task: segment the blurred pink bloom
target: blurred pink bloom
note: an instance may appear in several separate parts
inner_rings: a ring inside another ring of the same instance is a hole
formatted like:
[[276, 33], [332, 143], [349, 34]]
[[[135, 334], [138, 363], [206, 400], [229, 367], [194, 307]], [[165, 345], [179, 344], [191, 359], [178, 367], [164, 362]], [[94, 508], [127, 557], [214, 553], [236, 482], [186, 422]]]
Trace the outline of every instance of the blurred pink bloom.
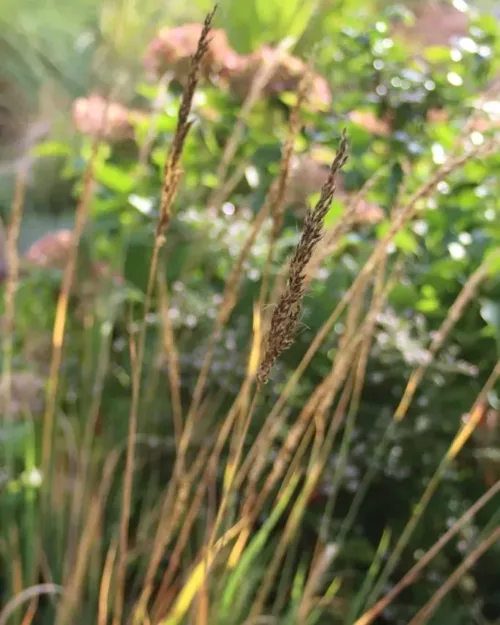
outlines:
[[134, 127], [137, 122], [145, 118], [145, 114], [139, 111], [131, 110], [116, 102], [108, 102], [101, 95], [93, 94], [88, 97], [78, 99], [73, 103], [72, 117], [75, 128], [82, 134], [95, 137], [102, 133], [103, 138], [112, 142], [121, 141], [134, 138]]

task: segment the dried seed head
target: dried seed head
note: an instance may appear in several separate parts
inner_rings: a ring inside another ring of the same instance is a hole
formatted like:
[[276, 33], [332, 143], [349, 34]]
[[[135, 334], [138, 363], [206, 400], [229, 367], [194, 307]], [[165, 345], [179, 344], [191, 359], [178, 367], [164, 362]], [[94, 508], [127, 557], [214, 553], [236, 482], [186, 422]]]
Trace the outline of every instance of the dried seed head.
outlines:
[[329, 175], [322, 188], [319, 200], [315, 208], [307, 210], [302, 234], [291, 261], [287, 283], [285, 290], [274, 310], [267, 338], [264, 356], [259, 368], [257, 377], [259, 384], [266, 384], [269, 374], [279, 355], [293, 344], [296, 329], [302, 308], [302, 302], [305, 291], [306, 268], [316, 247], [323, 235], [323, 225], [324, 219], [330, 207], [336, 188], [336, 181], [337, 175], [348, 159], [348, 145], [345, 130], [342, 134], [338, 151], [329, 170]]
[[217, 7], [214, 7], [211, 13], [207, 15], [197, 45], [196, 51], [191, 60], [189, 74], [179, 110], [176, 130], [170, 150], [165, 164], [161, 198], [160, 203], [160, 216], [156, 234], [157, 238], [162, 236], [171, 218], [173, 205], [179, 185], [182, 173], [179, 167], [179, 163], [183, 150], [186, 138], [192, 124], [188, 119], [191, 110], [193, 98], [200, 75], [202, 61], [208, 50], [211, 25]]

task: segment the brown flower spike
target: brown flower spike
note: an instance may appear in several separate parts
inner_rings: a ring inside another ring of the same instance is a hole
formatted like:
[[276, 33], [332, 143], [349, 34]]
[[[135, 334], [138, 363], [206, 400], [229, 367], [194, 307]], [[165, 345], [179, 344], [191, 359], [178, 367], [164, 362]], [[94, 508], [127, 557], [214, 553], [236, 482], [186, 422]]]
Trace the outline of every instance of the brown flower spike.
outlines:
[[272, 315], [270, 328], [266, 340], [265, 352], [258, 371], [257, 378], [259, 385], [265, 384], [268, 380], [270, 372], [280, 354], [293, 344], [296, 329], [302, 308], [302, 302], [305, 292], [306, 268], [316, 247], [323, 235], [323, 221], [330, 207], [337, 185], [337, 175], [345, 164], [348, 158], [348, 144], [345, 129], [342, 134], [339, 149], [331, 165], [328, 178], [322, 187], [320, 197], [314, 209], [308, 208], [306, 213], [302, 235], [291, 260], [288, 279], [284, 292], [280, 298]]
[[172, 215], [172, 207], [180, 181], [182, 173], [179, 164], [187, 136], [192, 125], [188, 118], [191, 110], [194, 95], [200, 75], [202, 62], [209, 48], [211, 25], [217, 8], [216, 4], [211, 13], [206, 17], [198, 42], [195, 54], [192, 56], [186, 86], [183, 93], [178, 115], [177, 125], [171, 148], [165, 164], [164, 177], [160, 202], [160, 213], [156, 233], [157, 239], [161, 238], [169, 223]]

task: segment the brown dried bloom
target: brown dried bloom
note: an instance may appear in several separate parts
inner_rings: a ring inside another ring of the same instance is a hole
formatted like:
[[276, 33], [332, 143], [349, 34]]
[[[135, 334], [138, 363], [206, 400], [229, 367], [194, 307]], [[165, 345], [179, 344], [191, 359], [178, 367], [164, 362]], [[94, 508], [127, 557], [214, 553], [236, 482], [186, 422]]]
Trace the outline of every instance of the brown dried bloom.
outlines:
[[139, 121], [146, 119], [146, 114], [140, 111], [128, 109], [124, 106], [115, 102], [107, 102], [105, 98], [97, 94], [93, 94], [88, 97], [77, 99], [73, 105], [72, 115], [74, 126], [80, 133], [93, 137], [101, 136], [111, 142], [117, 142], [135, 138], [135, 124]]
[[430, 0], [419, 5], [414, 9], [415, 19], [412, 25], [398, 24], [393, 27], [394, 34], [401, 37], [408, 43], [412, 43], [420, 47], [443, 46], [449, 45], [453, 39], [467, 36], [469, 27], [469, 19], [467, 14], [454, 7], [451, 3], [436, 2], [435, 0]]
[[32, 244], [30, 248], [25, 252], [24, 258], [28, 263], [41, 268], [57, 269], [62, 270], [66, 266], [73, 240], [73, 232], [68, 229], [61, 229], [49, 233], [43, 236]]
[[337, 185], [337, 175], [348, 159], [348, 145], [345, 130], [341, 138], [339, 149], [331, 165], [328, 178], [322, 188], [320, 198], [315, 208], [307, 210], [302, 234], [291, 261], [286, 287], [273, 312], [270, 328], [266, 340], [265, 352], [256, 378], [261, 386], [267, 382], [271, 370], [280, 354], [293, 344], [296, 329], [302, 309], [302, 302], [305, 292], [306, 268], [316, 247], [323, 235], [323, 221], [330, 207]]
[[[301, 79], [307, 71], [307, 64], [298, 58], [267, 46], [263, 46], [253, 53], [242, 57], [230, 46], [225, 30], [216, 29], [211, 32], [205, 55], [200, 63], [200, 73], [202, 77], [226, 86], [237, 98], [244, 99], [248, 96], [256, 76], [264, 64], [279, 55], [279, 61], [275, 70], [264, 89], [263, 95], [267, 96], [285, 91], [297, 91]], [[168, 71], [182, 84], [186, 86], [191, 60], [195, 54], [204, 26], [198, 23], [192, 23], [179, 27], [161, 29], [148, 48], [143, 62], [147, 70], [153, 77], [161, 76]], [[310, 105], [317, 108], [324, 108], [330, 106], [332, 99], [331, 92], [325, 79], [317, 73], [312, 73], [308, 99]]]
[[[36, 267], [63, 271], [69, 260], [74, 239], [74, 231], [67, 229], [59, 229], [45, 235], [33, 243], [25, 253], [23, 259], [28, 266]], [[124, 279], [122, 275], [114, 271], [107, 263], [99, 262], [93, 262], [81, 276], [82, 281], [79, 285], [79, 292], [89, 294], [96, 294], [101, 287], [109, 283], [119, 286], [124, 284]]]
[[[317, 192], [325, 183], [329, 175], [329, 169], [320, 162], [318, 162], [310, 153], [293, 156], [292, 160], [289, 181], [286, 193], [285, 204], [290, 205], [306, 206], [309, 195]], [[340, 186], [338, 182], [337, 188]]]
[[375, 116], [374, 112], [354, 110], [349, 115], [350, 120], [357, 125], [363, 128], [372, 134], [386, 137], [391, 135], [392, 131], [391, 125], [387, 117], [381, 119]]
[[[263, 46], [254, 53], [242, 58], [240, 63], [236, 65], [232, 71], [226, 73], [225, 77], [231, 90], [237, 97], [244, 99], [248, 94], [254, 79], [264, 64], [279, 54], [279, 61], [263, 92], [265, 96], [273, 95], [286, 91], [297, 92], [302, 78], [308, 71], [308, 65], [297, 57], [269, 47]], [[319, 73], [311, 72], [307, 100], [310, 106], [317, 108], [326, 108], [331, 104], [332, 96], [326, 80]]]
[[449, 121], [449, 112], [442, 108], [434, 108], [428, 110], [426, 117], [428, 122], [432, 124], [437, 123], [443, 123]]
[[[43, 410], [45, 379], [39, 375], [31, 371], [18, 371], [11, 374], [10, 379], [5, 375], [0, 376], [0, 414], [10, 414], [13, 419], [22, 419], [25, 415], [32, 416], [36, 414], [40, 415]], [[10, 383], [10, 389], [6, 388], [8, 383]], [[9, 405], [7, 408], [7, 397], [9, 401]]]
[[[144, 61], [147, 71], [156, 77], [163, 75], [167, 71], [171, 71], [176, 79], [182, 84], [186, 84], [190, 66], [191, 58], [196, 52], [203, 29], [203, 24], [197, 23], [193, 23], [174, 28], [165, 28], [160, 30], [153, 42], [148, 47]], [[240, 61], [239, 55], [233, 50], [228, 41], [225, 31], [221, 29], [211, 30], [211, 36], [208, 42], [206, 52], [200, 65], [200, 72], [205, 79], [218, 74], [222, 71], [232, 71]]]

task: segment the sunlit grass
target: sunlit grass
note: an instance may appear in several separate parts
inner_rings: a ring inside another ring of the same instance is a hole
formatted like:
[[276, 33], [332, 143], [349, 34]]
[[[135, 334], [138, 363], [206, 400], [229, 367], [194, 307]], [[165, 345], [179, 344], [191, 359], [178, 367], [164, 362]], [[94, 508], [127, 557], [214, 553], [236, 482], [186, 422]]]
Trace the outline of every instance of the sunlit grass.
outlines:
[[[211, 16], [202, 35], [179, 110], [177, 127], [166, 159], [148, 283], [140, 314], [136, 302], [128, 302], [123, 313], [130, 372], [119, 371], [130, 387], [126, 422], [100, 423], [106, 383], [112, 364], [110, 354], [113, 329], [118, 320], [101, 300], [80, 321], [86, 349], [79, 373], [83, 400], [67, 408], [61, 391], [72, 383], [65, 373], [65, 346], [73, 340], [71, 296], [78, 293], [78, 245], [86, 226], [91, 203], [99, 138], [88, 158], [76, 218], [75, 231], [56, 304], [43, 419], [37, 422], [25, 409], [15, 420], [11, 413], [14, 369], [17, 289], [22, 283], [15, 249], [22, 214], [24, 181], [20, 176], [8, 234], [9, 278], [4, 292], [7, 329], [3, 336], [4, 426], [8, 436], [23, 424], [21, 466], [8, 440], [5, 449], [6, 481], [0, 496], [1, 513], [0, 550], [7, 604], [0, 609], [0, 625], [56, 624], [237, 625], [256, 623], [297, 623], [309, 625], [324, 622], [369, 625], [407, 587], [472, 517], [498, 493], [500, 481], [492, 486], [387, 594], [386, 587], [445, 474], [480, 422], [480, 407], [500, 376], [500, 364], [496, 364], [473, 406], [465, 407], [471, 417], [457, 432], [399, 536], [384, 530], [363, 583], [347, 590], [349, 575], [338, 563], [391, 438], [407, 416], [420, 384], [483, 281], [493, 274], [499, 260], [491, 255], [468, 279], [427, 348], [425, 362], [413, 370], [392, 419], [351, 502], [334, 545], [328, 542], [328, 527], [337, 510], [339, 492], [344, 479], [378, 320], [404, 268], [405, 257], [388, 253], [397, 235], [417, 216], [421, 201], [433, 197], [441, 183], [473, 161], [491, 155], [497, 148], [493, 141], [475, 145], [462, 136], [449, 157], [417, 190], [409, 191], [404, 180], [386, 231], [373, 246], [367, 261], [340, 301], [332, 303], [332, 309], [298, 365], [272, 402], [264, 389], [274, 386], [272, 369], [294, 342], [303, 299], [312, 280], [307, 270], [324, 232], [324, 221], [336, 188], [336, 176], [346, 160], [348, 139], [343, 135], [316, 208], [307, 211], [296, 248], [274, 284], [273, 253], [253, 309], [248, 310], [253, 332], [244, 352], [245, 377], [229, 408], [220, 409], [221, 402], [209, 391], [213, 352], [241, 296], [242, 268], [266, 222], [280, 225], [293, 145], [300, 129], [301, 97], [291, 117], [278, 175], [257, 214], [226, 281], [198, 377], [188, 402], [182, 395], [181, 349], [169, 315], [171, 290], [166, 277], [163, 251], [170, 246], [169, 231], [175, 199], [182, 183], [182, 154], [191, 127], [190, 114], [200, 60], [205, 51]], [[340, 318], [345, 326], [330, 366], [287, 428], [288, 409], [298, 384]], [[411, 622], [424, 623], [475, 560], [500, 538], [494, 518], [461, 564]], [[327, 471], [331, 487], [313, 543], [305, 550], [299, 545], [308, 507]], [[156, 396], [164, 391], [172, 414], [171, 435], [167, 441], [149, 427]], [[167, 362], [167, 371], [152, 368], [147, 349], [151, 312], [159, 310], [155, 354]], [[335, 226], [335, 234], [351, 226], [349, 209]], [[265, 416], [257, 436], [251, 434], [257, 413]], [[281, 228], [274, 227], [267, 245], [272, 251]], [[335, 448], [339, 458], [332, 472], [328, 463]]]

